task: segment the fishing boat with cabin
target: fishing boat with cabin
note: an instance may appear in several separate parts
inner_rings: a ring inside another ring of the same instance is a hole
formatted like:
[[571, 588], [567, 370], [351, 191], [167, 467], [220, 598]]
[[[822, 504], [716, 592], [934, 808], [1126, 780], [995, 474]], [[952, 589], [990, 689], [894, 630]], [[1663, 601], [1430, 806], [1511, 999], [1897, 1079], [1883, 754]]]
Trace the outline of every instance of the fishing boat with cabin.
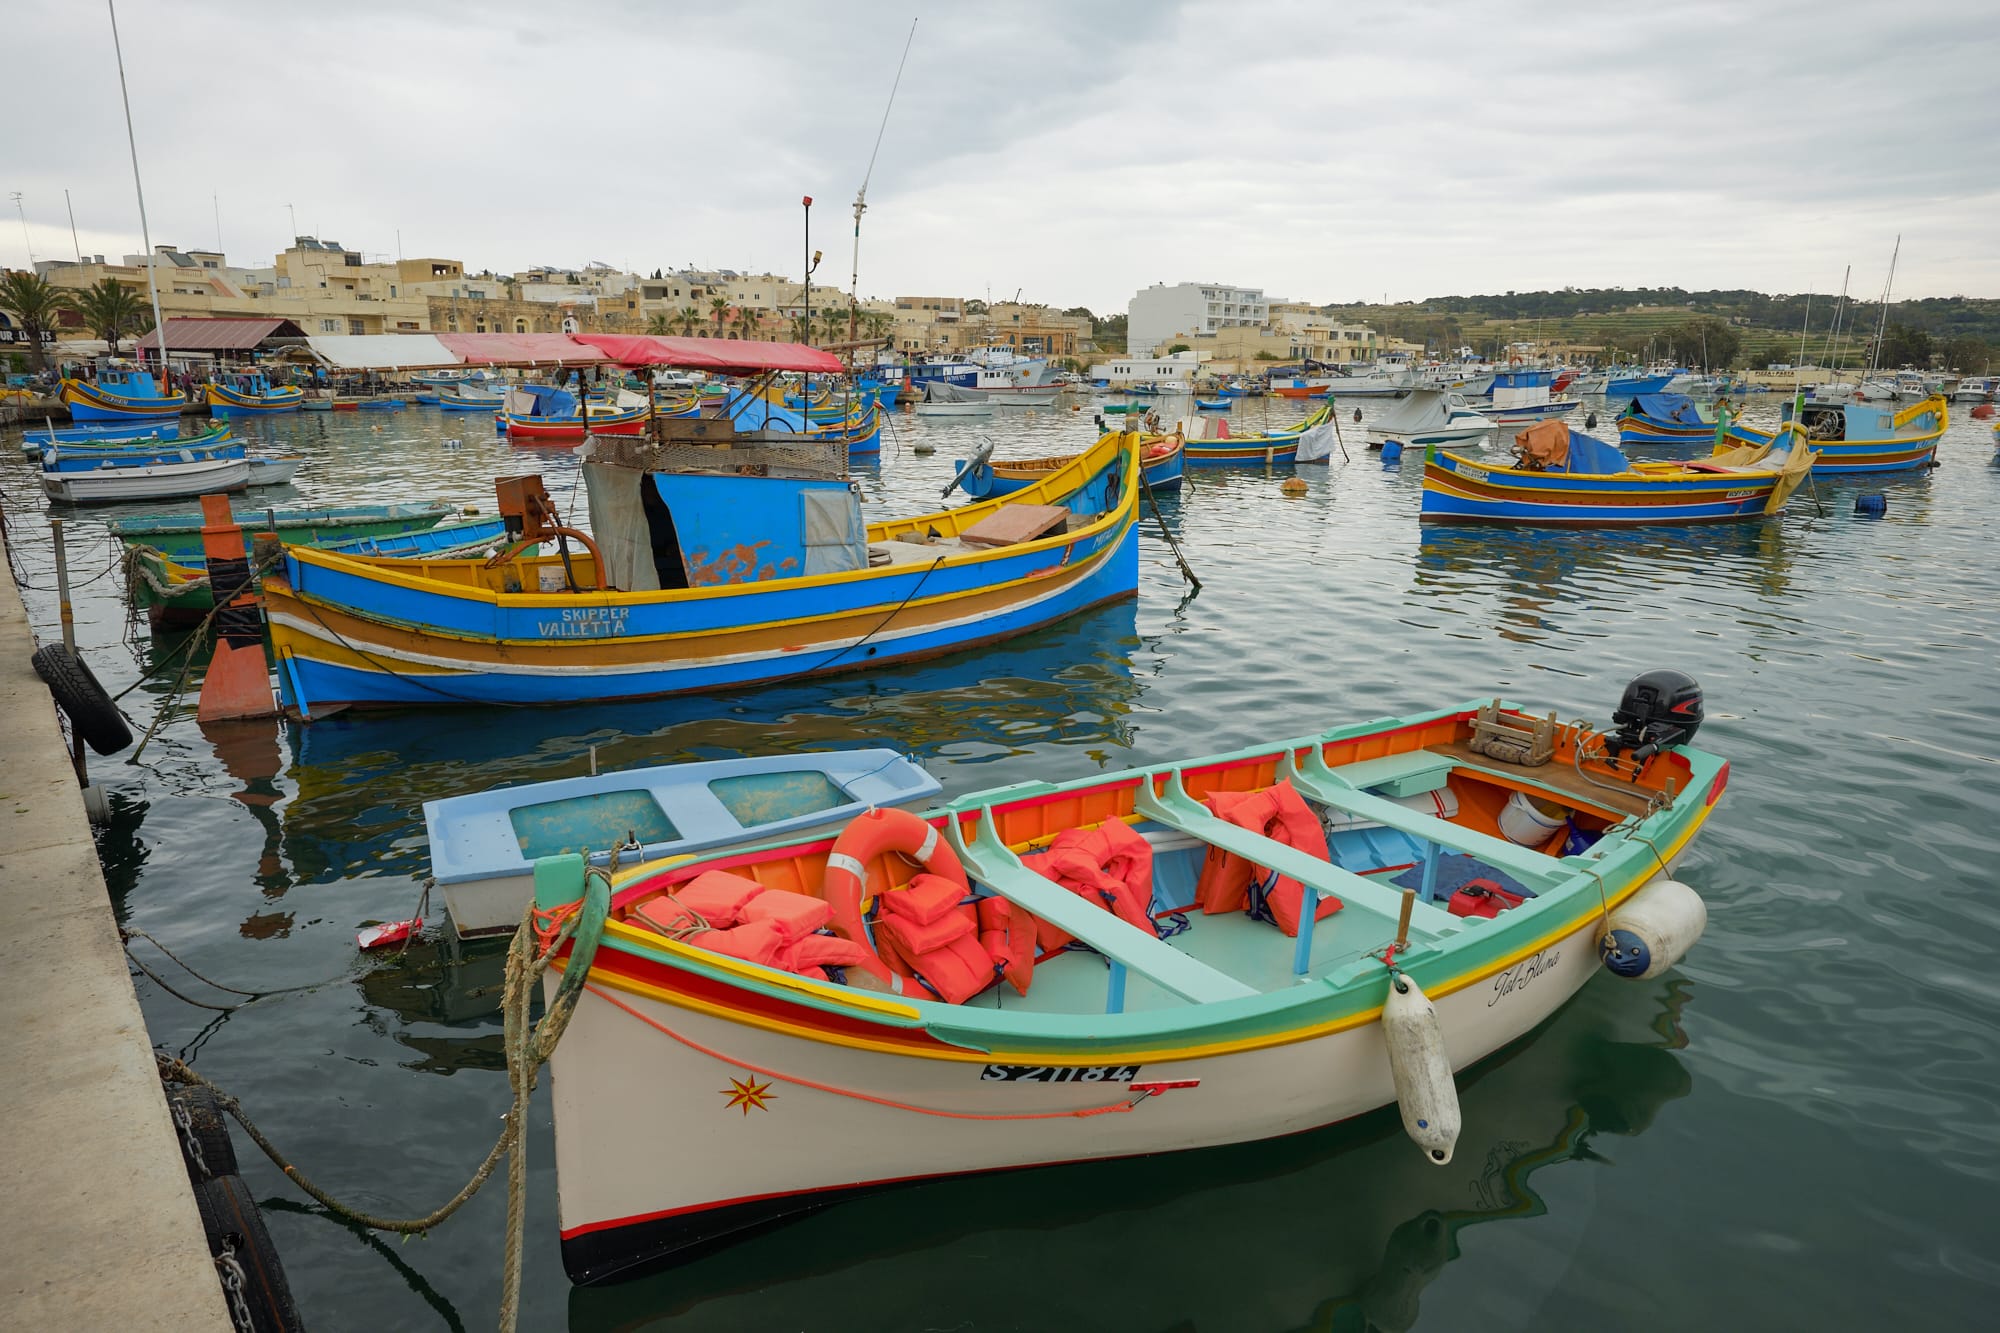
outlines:
[[227, 373], [221, 381], [211, 381], [204, 386], [205, 399], [213, 415], [219, 417], [278, 415], [300, 411], [306, 396], [304, 390], [293, 386], [273, 386], [264, 371]]
[[77, 422], [110, 421], [139, 421], [178, 417], [189, 402], [184, 394], [163, 392], [152, 374], [142, 369], [105, 368], [92, 381], [70, 378], [62, 380], [59, 396]]
[[[583, 459], [591, 535], [561, 523], [537, 477], [501, 480], [502, 510], [523, 538], [555, 542], [558, 551], [531, 559], [385, 561], [293, 548], [265, 585], [281, 683], [288, 705], [303, 715], [348, 706], [576, 703], [732, 688], [919, 659], [1002, 640], [1137, 591], [1138, 434], [1109, 435], [1064, 468], [1012, 497], [900, 520], [864, 523], [842, 444], [781, 431], [743, 432], [727, 417], [653, 422], [654, 440], [594, 439]], [[684, 353], [680, 339], [584, 334], [623, 366], [661, 364], [748, 375], [771, 370], [835, 371], [836, 359], [811, 347], [743, 341]]]
[[[1667, 670], [1631, 682], [1607, 732], [1489, 701], [1349, 725], [1215, 755], [1055, 783], [1030, 780], [961, 797], [924, 815], [877, 810], [839, 833], [604, 876], [575, 856], [538, 861], [534, 878], [543, 939], [574, 928], [544, 980], [545, 995], [577, 998], [552, 1064], [561, 1246], [567, 1273], [580, 1284], [621, 1280], [781, 1218], [916, 1180], [1238, 1143], [1299, 1132], [1394, 1105], [1424, 1161], [1449, 1163], [1461, 1128], [1456, 1075], [1531, 1032], [1603, 970], [1634, 979], [1661, 976], [1698, 940], [1707, 919], [1699, 894], [1672, 876], [1727, 785], [1728, 763], [1692, 746], [1704, 707], [1695, 681]], [[648, 1152], [665, 1127], [701, 1151]]]
[[1538, 526], [1682, 525], [1748, 519], [1778, 513], [1814, 466], [1815, 454], [1801, 443], [1779, 450], [1768, 444], [1743, 446], [1716, 457], [1684, 462], [1631, 462], [1614, 446], [1570, 429], [1564, 422], [1545, 422], [1519, 434], [1512, 465], [1499, 465], [1434, 448], [1426, 453], [1419, 516], [1425, 522], [1476, 522]]
[[1773, 432], [1733, 423], [1716, 447], [1719, 454], [1747, 445], [1784, 449], [1783, 437], [1797, 431], [1817, 455], [1814, 471], [1817, 475], [1860, 475], [1920, 469], [1934, 465], [1939, 440], [1949, 425], [1949, 404], [1942, 394], [1899, 408], [1892, 402], [1814, 402], [1796, 397], [1781, 408], [1782, 424]]

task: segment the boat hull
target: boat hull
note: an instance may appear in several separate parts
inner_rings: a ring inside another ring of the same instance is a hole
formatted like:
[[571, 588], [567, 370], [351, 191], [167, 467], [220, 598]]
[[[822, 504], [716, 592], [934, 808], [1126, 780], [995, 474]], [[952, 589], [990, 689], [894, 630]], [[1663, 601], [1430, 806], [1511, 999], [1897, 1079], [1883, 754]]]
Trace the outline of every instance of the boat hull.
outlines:
[[1465, 522], [1543, 526], [1613, 527], [1651, 525], [1675, 526], [1760, 518], [1777, 483], [1776, 474], [1765, 472], [1752, 476], [1721, 474], [1682, 481], [1648, 481], [1631, 474], [1600, 476], [1535, 473], [1482, 465], [1449, 453], [1437, 453], [1425, 459], [1420, 518], [1428, 522]]
[[287, 484], [293, 480], [302, 462], [298, 457], [286, 458], [255, 458], [248, 460], [250, 465], [248, 483], [253, 486], [269, 486]]
[[305, 400], [304, 391], [294, 388], [273, 389], [262, 395], [250, 394], [212, 383], [206, 386], [206, 399], [212, 415], [225, 418], [276, 415], [298, 412]]
[[60, 399], [69, 407], [73, 419], [80, 422], [99, 421], [139, 421], [178, 416], [187, 403], [184, 397], [142, 398], [113, 393], [82, 381], [64, 380]]
[[74, 504], [83, 504], [178, 498], [245, 489], [249, 479], [249, 462], [241, 456], [152, 465], [104, 467], [87, 471], [43, 473], [43, 488], [51, 499]]
[[1296, 464], [1298, 441], [1295, 437], [1260, 439], [1253, 437], [1229, 440], [1187, 441], [1184, 448], [1184, 466], [1192, 468], [1217, 468], [1291, 466]]

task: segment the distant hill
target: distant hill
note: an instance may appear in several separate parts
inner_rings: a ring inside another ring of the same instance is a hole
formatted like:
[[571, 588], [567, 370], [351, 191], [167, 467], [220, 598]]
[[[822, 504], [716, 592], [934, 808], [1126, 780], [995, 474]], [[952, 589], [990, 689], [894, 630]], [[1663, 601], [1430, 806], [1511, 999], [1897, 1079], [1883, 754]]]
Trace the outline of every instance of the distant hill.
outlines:
[[[1681, 288], [1597, 289], [1568, 288], [1558, 291], [1434, 297], [1415, 302], [1328, 306], [1328, 314], [1369, 324], [1393, 336], [1438, 347], [1467, 344], [1485, 353], [1512, 341], [1564, 342], [1635, 355], [1693, 355], [1692, 350], [1659, 345], [1667, 331], [1706, 317], [1732, 324], [1741, 336], [1737, 365], [1795, 360], [1811, 302], [1807, 354], [1816, 357], [1824, 346], [1838, 294], [1772, 294], [1743, 290], [1689, 291]], [[1951, 297], [1892, 302], [1888, 321], [1928, 335], [1937, 357], [1970, 371], [1993, 359], [2000, 344], [2000, 299]], [[1841, 321], [1851, 350], [1875, 330], [1880, 307], [1851, 293]], [[1864, 354], [1849, 350], [1849, 362]]]

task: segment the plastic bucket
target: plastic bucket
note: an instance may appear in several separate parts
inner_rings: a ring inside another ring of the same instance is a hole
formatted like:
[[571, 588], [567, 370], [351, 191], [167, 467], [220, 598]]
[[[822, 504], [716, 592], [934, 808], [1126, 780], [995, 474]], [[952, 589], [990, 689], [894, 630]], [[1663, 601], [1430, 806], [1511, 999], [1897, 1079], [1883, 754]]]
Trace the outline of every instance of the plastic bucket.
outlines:
[[1500, 812], [1498, 823], [1500, 831], [1508, 840], [1523, 846], [1539, 846], [1548, 842], [1565, 823], [1565, 815], [1560, 812], [1553, 814], [1547, 813], [1538, 803], [1522, 792], [1515, 792]]

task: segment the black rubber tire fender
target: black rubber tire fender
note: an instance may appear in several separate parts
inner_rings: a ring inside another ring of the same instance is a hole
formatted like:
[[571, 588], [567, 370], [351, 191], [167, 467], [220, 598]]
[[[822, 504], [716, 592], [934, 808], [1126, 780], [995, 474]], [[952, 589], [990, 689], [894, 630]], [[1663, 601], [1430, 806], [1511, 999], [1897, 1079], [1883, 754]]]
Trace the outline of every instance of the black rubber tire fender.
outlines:
[[99, 755], [113, 755], [132, 744], [132, 733], [125, 718], [86, 664], [73, 652], [58, 642], [40, 646], [30, 658], [33, 667], [82, 739]]
[[296, 1333], [304, 1327], [295, 1305], [276, 1252], [251, 1193], [239, 1175], [226, 1175], [196, 1185], [194, 1192], [211, 1255], [217, 1260], [219, 1281], [222, 1273], [221, 1258], [232, 1248], [244, 1275], [243, 1302], [249, 1313], [250, 1325], [241, 1333]]
[[[199, 1185], [208, 1179], [239, 1174], [239, 1168], [228, 1126], [227, 1117], [214, 1093], [206, 1087], [183, 1085], [168, 1087], [167, 1098], [173, 1130], [189, 1173], [191, 1184]], [[184, 1129], [177, 1113], [178, 1109], [186, 1109], [189, 1124]]]

